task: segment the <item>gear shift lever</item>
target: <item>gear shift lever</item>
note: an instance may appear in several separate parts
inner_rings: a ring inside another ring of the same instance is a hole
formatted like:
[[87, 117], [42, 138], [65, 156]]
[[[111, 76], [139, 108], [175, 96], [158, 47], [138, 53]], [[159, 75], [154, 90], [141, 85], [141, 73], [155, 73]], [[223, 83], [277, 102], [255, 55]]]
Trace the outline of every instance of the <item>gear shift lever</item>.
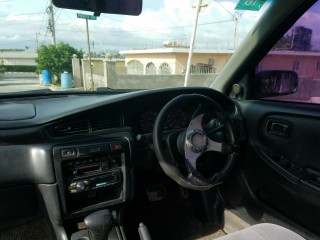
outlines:
[[89, 215], [84, 219], [84, 222], [87, 228], [89, 234], [90, 240], [106, 240], [108, 239], [108, 235], [111, 227], [112, 222], [111, 217], [109, 210], [102, 210], [97, 212], [96, 212]]

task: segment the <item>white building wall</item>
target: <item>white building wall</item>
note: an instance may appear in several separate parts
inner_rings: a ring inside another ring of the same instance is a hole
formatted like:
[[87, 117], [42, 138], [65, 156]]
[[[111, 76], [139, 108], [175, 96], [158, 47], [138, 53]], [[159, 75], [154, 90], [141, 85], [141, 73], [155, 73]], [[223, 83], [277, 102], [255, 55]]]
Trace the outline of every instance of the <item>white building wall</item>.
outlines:
[[31, 66], [35, 66], [37, 65], [35, 61], [35, 59], [29, 59], [9, 58], [11, 59], [6, 58], [2, 58], [1, 60], [0, 58], [0, 63], [3, 63], [5, 65], [18, 65]]

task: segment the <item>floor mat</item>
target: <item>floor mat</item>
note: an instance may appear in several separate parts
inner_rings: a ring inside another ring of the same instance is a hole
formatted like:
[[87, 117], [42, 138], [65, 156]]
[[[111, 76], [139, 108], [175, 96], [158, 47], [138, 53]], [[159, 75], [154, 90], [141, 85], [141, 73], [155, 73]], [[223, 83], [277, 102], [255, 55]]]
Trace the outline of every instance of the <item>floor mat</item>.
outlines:
[[[177, 205], [170, 201], [163, 200], [163, 201], [147, 203], [143, 205], [143, 210], [135, 212], [132, 216], [139, 216], [135, 225], [137, 225], [137, 222], [142, 222], [148, 227], [152, 240], [179, 240], [208, 239], [213, 239], [225, 235], [225, 233], [219, 228], [215, 226], [207, 226], [203, 225], [201, 221], [197, 218], [190, 208], [184, 205]], [[130, 239], [135, 239], [130, 236], [126, 236]], [[135, 209], [139, 210], [141, 206]], [[202, 238], [206, 236], [211, 238]]]
[[54, 240], [50, 226], [49, 220], [48, 219], [44, 217], [45, 218], [40, 218], [38, 219], [19, 226], [10, 228], [0, 231], [0, 240], [31, 240], [29, 239], [36, 240]]
[[202, 233], [203, 234], [196, 234], [187, 238], [183, 239], [184, 240], [211, 240], [216, 239], [220, 237], [224, 236], [227, 234], [222, 230], [220, 229], [212, 233], [209, 233], [212, 232], [212, 230], [209, 231], [211, 232], [207, 232], [207, 234], [204, 230]]

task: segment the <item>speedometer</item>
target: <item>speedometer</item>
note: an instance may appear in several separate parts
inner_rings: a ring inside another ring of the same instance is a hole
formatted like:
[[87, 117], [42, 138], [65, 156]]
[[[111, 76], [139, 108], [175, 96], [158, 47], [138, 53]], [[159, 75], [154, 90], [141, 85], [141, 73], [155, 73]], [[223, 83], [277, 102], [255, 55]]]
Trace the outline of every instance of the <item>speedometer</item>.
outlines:
[[185, 113], [182, 108], [173, 108], [169, 113], [166, 120], [165, 125], [165, 129], [175, 129], [182, 128], [186, 127], [187, 123], [187, 117]]
[[144, 133], [152, 132], [155, 121], [158, 114], [158, 111], [151, 109], [145, 111], [141, 114], [139, 123], [141, 131]]

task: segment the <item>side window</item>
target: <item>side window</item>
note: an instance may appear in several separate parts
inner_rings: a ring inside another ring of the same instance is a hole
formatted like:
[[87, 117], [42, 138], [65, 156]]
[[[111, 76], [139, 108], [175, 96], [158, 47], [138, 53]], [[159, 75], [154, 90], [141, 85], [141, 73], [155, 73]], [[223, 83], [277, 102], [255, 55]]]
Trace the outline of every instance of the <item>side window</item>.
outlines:
[[298, 77], [298, 86], [295, 93], [288, 95], [272, 97], [264, 97], [263, 99], [300, 102], [315, 103], [320, 104], [320, 23], [320, 1], [318, 1], [292, 26], [290, 30], [285, 33], [282, 37], [256, 67], [257, 72], [278, 70], [287, 71], [293, 71], [297, 73]]

